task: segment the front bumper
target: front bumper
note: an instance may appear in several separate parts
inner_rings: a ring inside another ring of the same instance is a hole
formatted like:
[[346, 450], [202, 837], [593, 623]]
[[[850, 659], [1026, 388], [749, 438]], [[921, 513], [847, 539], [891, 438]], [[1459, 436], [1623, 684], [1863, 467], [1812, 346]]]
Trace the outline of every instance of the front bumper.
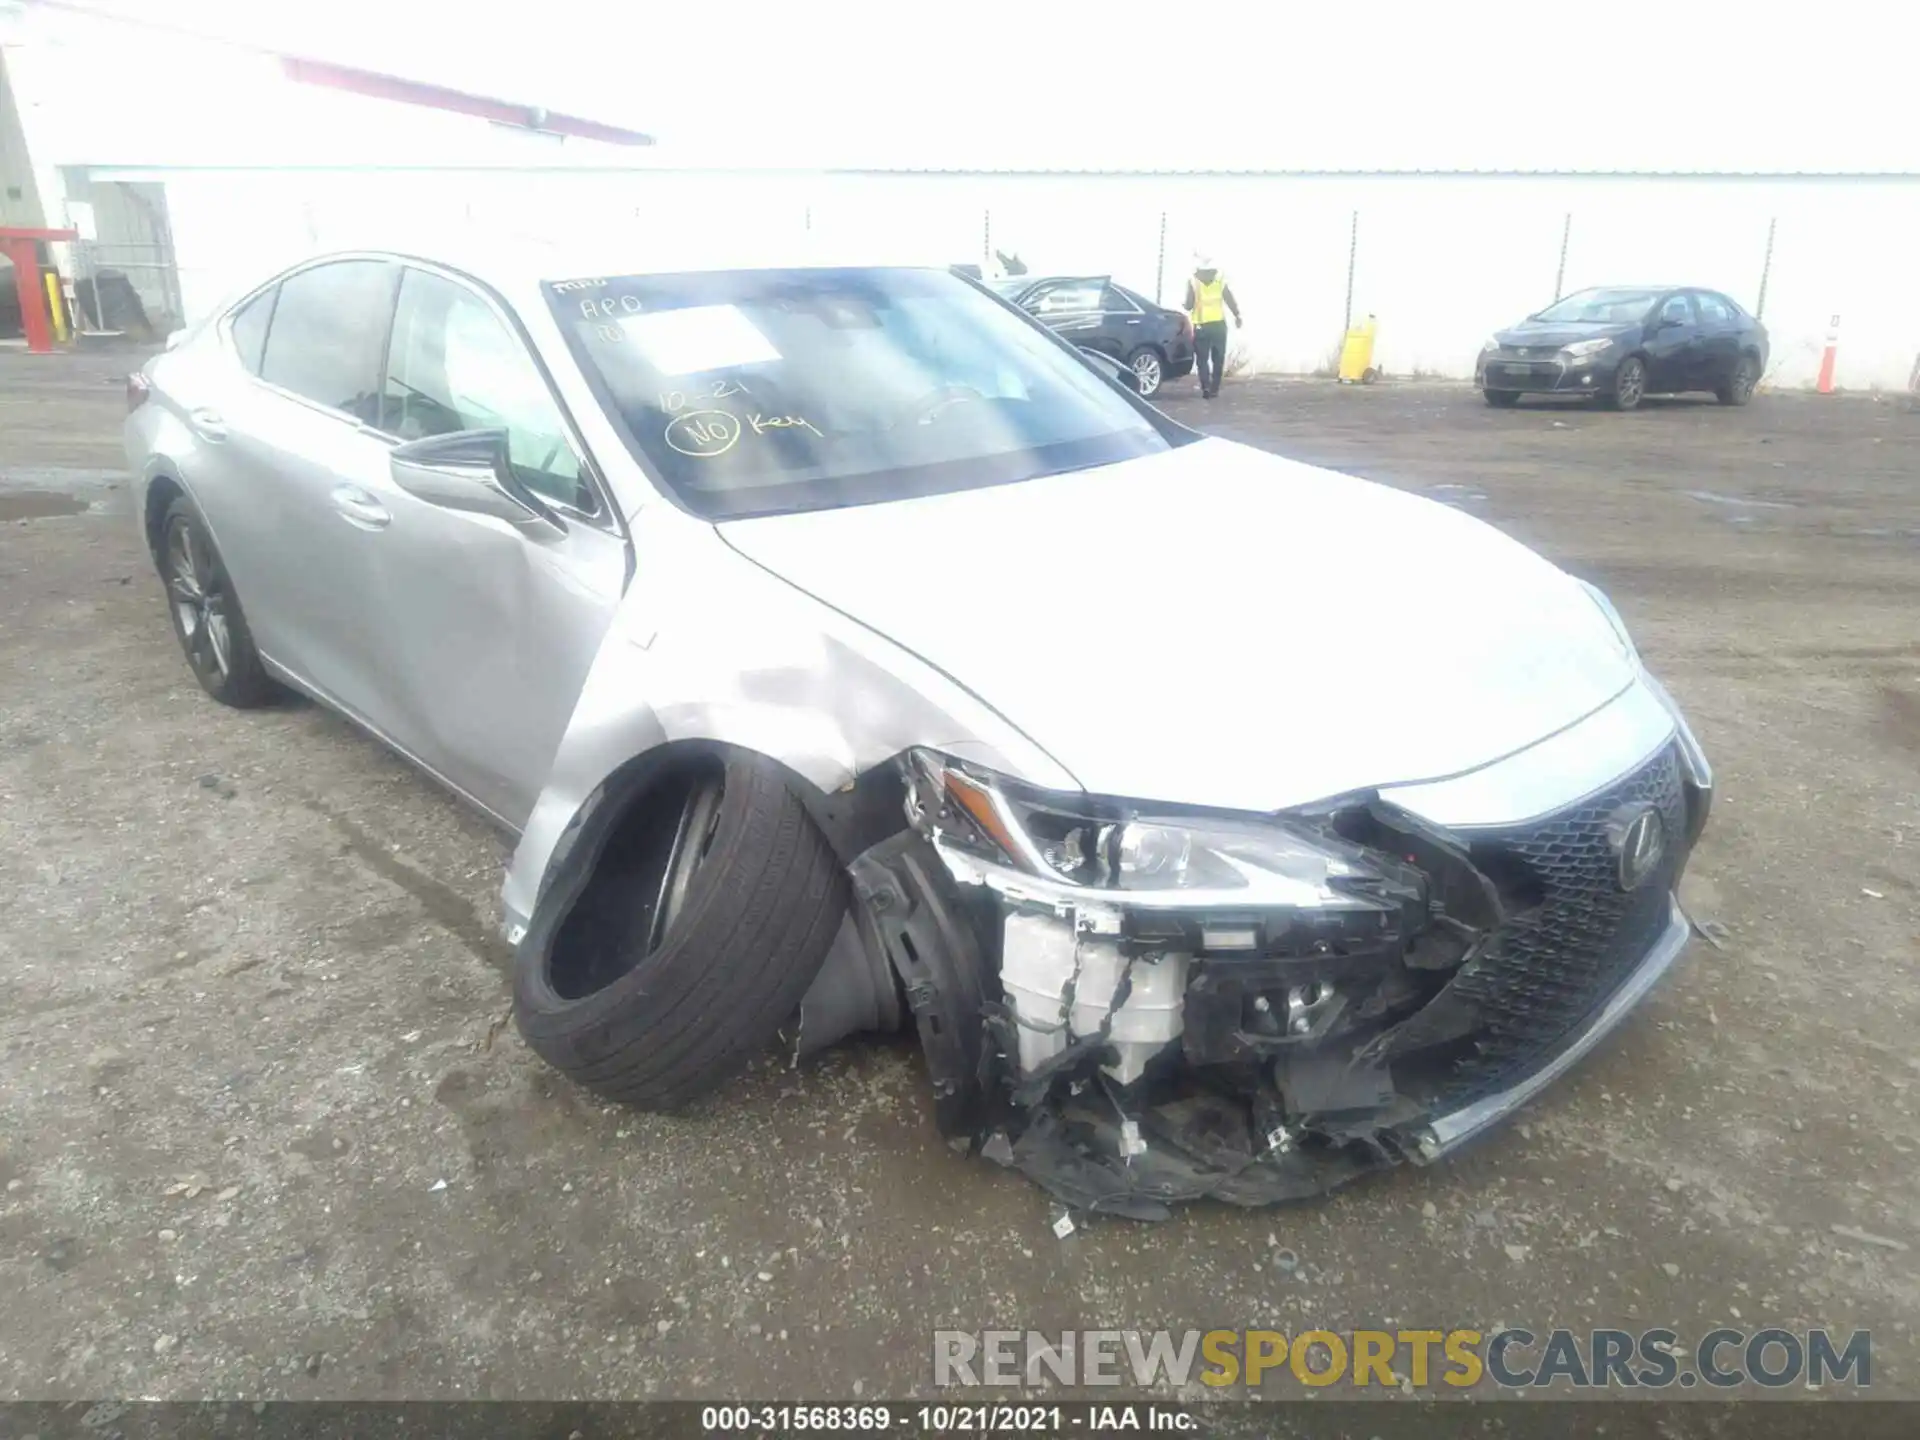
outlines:
[[[1088, 893], [982, 862], [939, 838], [903, 835], [891, 858], [861, 857], [854, 874], [919, 1022], [945, 1126], [1077, 1208], [1161, 1219], [1173, 1203], [1208, 1196], [1250, 1206], [1307, 1198], [1389, 1165], [1437, 1161], [1509, 1117], [1592, 1051], [1678, 960], [1690, 935], [1676, 887], [1707, 812], [1712, 776], [1682, 720], [1655, 751], [1581, 800], [1519, 824], [1374, 834], [1376, 852], [1418, 862], [1444, 942], [1423, 931], [1424, 904], [1378, 926], [1322, 924], [1311, 912], [1222, 915], [1129, 907], [1115, 892]], [[1071, 982], [1047, 992], [1072, 1001], [1038, 1027], [1024, 1001], [1035, 992], [1034, 935], [1071, 954]], [[1645, 814], [1671, 843], [1630, 883], [1622, 866], [1619, 827]], [[1300, 1031], [1260, 1029], [1261, 1016], [1292, 1015], [1303, 994]], [[1184, 1021], [1165, 1026], [1169, 991], [1184, 1004]], [[1407, 819], [1411, 813], [1377, 800], [1369, 814]], [[1482, 907], [1469, 894], [1477, 884], [1498, 902]], [[1080, 1018], [1092, 990], [1093, 1023]]]
[[1546, 1057], [1538, 1067], [1500, 1090], [1436, 1117], [1416, 1132], [1412, 1157], [1425, 1164], [1443, 1158], [1484, 1132], [1501, 1124], [1574, 1066], [1626, 1018], [1681, 957], [1691, 936], [1691, 926], [1676, 896], [1669, 896], [1669, 919], [1660, 936], [1597, 1011], [1557, 1051]]
[[1484, 389], [1520, 393], [1604, 394], [1612, 384], [1619, 357], [1604, 351], [1600, 356], [1569, 363], [1556, 356], [1526, 357], [1502, 353], [1483, 357], [1478, 363], [1478, 382]]

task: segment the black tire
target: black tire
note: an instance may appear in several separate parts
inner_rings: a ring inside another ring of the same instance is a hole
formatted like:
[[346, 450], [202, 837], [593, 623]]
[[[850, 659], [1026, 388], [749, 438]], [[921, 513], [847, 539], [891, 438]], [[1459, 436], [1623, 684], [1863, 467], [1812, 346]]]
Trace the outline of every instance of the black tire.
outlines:
[[173, 499], [162, 520], [155, 557], [166, 591], [169, 617], [185, 658], [204, 691], [221, 703], [238, 708], [256, 708], [276, 700], [280, 689], [262, 667], [234, 587], [203, 520], [184, 494]]
[[1637, 355], [1622, 360], [1614, 373], [1612, 383], [1607, 392], [1600, 396], [1600, 403], [1607, 409], [1629, 411], [1638, 408], [1646, 393], [1646, 369], [1644, 361]]
[[1759, 365], [1757, 357], [1749, 353], [1743, 353], [1737, 360], [1733, 371], [1726, 382], [1716, 388], [1714, 394], [1721, 405], [1744, 406], [1750, 399], [1759, 378]]
[[1163, 387], [1166, 375], [1166, 367], [1164, 359], [1156, 347], [1142, 346], [1137, 348], [1127, 357], [1126, 366], [1133, 372], [1140, 395], [1144, 398], [1153, 398]]
[[1503, 390], [1483, 389], [1483, 395], [1487, 404], [1496, 408], [1511, 408], [1519, 401], [1521, 392]]
[[[514, 1007], [521, 1034], [537, 1054], [582, 1086], [625, 1103], [662, 1111], [681, 1107], [718, 1088], [770, 1044], [819, 971], [850, 901], [846, 873], [775, 764], [759, 757], [710, 756], [678, 769], [643, 793], [603, 845], [584, 884], [546, 901], [565, 912], [536, 917], [515, 958]], [[674, 864], [675, 852], [693, 857], [684, 875]], [[668, 897], [678, 877], [678, 905]]]

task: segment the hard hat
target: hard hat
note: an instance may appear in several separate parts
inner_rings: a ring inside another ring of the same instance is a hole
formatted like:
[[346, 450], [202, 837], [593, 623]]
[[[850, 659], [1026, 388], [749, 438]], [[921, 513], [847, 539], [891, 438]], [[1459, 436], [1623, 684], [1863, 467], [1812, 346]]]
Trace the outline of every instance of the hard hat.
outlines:
[[1213, 262], [1211, 254], [1206, 251], [1196, 251], [1194, 257], [1196, 268], [1213, 268]]

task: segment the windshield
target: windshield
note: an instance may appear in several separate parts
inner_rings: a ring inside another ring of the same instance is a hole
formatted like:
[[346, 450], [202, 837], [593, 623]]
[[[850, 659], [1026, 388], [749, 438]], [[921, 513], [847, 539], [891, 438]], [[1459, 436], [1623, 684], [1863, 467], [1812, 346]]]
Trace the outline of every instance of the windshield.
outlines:
[[1582, 323], [1630, 324], [1643, 320], [1661, 292], [1643, 289], [1613, 288], [1595, 288], [1577, 292], [1541, 311], [1533, 318], [1544, 321]]
[[1044, 331], [956, 275], [934, 270], [821, 269], [610, 277], [549, 287], [549, 302], [640, 460], [694, 512], [714, 520], [883, 501], [1021, 481], [1166, 450], [1172, 442], [1119, 392]]
[[1033, 283], [1029, 276], [992, 279], [987, 282], [991, 289], [1006, 298], [1014, 298], [1027, 289]]

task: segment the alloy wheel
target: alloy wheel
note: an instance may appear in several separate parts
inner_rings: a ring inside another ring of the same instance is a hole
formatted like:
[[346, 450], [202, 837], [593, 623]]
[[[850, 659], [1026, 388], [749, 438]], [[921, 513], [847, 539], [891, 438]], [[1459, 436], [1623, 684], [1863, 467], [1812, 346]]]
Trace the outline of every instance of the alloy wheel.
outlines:
[[664, 865], [662, 866], [647, 951], [657, 950], [682, 910], [694, 877], [711, 849], [720, 804], [724, 791], [724, 775], [717, 772], [703, 775], [687, 790]]
[[192, 524], [176, 521], [168, 536], [167, 587], [184, 648], [194, 668], [224, 680], [229, 676], [232, 659], [232, 636], [226, 580], [205, 541]]
[[1162, 381], [1162, 367], [1158, 356], [1150, 351], [1135, 357], [1132, 367], [1140, 393], [1144, 396], [1154, 394], [1158, 389]]
[[1645, 384], [1644, 368], [1638, 360], [1630, 359], [1622, 363], [1616, 382], [1616, 397], [1621, 408], [1634, 408], [1643, 397]]

